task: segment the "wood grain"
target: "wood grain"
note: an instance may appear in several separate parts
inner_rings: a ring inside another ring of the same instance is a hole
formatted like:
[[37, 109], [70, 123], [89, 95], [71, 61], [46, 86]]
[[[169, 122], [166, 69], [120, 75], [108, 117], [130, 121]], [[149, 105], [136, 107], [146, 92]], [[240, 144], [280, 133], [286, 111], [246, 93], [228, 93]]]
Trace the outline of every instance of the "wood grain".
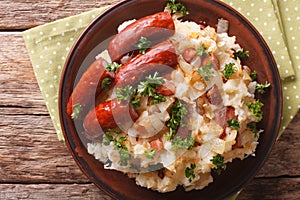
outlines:
[[107, 5], [111, 5], [121, 1], [119, 0], [103, 0], [99, 1], [95, 0], [45, 0], [41, 1], [35, 0], [1, 0], [0, 6], [0, 10], [6, 12], [0, 12], [0, 30], [22, 30], [34, 27], [45, 23], [54, 21], [60, 19], [87, 11]]
[[[25, 45], [24, 41], [20, 32], [18, 33], [8, 33], [2, 32], [0, 35], [0, 104], [0, 113], [5, 114], [10, 114], [14, 113], [21, 114], [47, 114], [47, 110], [34, 75], [33, 71]], [[30, 109], [23, 109], [28, 108]]]
[[[119, 0], [104, 0], [100, 1], [92, 0], [81, 1], [77, 0], [47, 0], [41, 1], [33, 0], [1, 0], [0, 10], [6, 12], [0, 12], [0, 144], [0, 199], [111, 199], [102, 192], [87, 179], [78, 168], [64, 144], [58, 141], [53, 126], [37, 84], [21, 33], [17, 30], [22, 30], [86, 11], [98, 7], [119, 2]], [[249, 199], [300, 199], [300, 157], [300, 111], [274, 147], [269, 158], [255, 178], [242, 191], [238, 199], [244, 200]]]

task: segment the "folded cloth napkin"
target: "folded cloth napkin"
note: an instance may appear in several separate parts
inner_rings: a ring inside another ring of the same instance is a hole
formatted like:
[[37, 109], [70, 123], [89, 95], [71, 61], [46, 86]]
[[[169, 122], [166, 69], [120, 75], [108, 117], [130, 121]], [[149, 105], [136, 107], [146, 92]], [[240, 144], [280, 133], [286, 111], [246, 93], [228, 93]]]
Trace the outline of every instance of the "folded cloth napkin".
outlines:
[[[283, 103], [284, 109], [280, 134], [281, 134], [299, 110], [300, 101], [299, 95], [300, 62], [299, 53], [297, 56], [298, 45], [300, 45], [300, 16], [297, 5], [296, 0], [265, 0], [261, 1], [243, 0], [222, 0], [226, 3], [234, 8], [248, 18], [260, 32], [268, 44], [276, 60], [282, 80], [284, 100]], [[58, 136], [58, 140], [63, 140], [63, 137], [60, 124], [58, 112], [58, 92], [61, 73], [65, 60], [70, 49], [77, 38], [87, 25], [99, 14], [104, 11], [107, 7], [103, 7], [94, 10], [46, 24], [24, 31], [23, 35], [30, 57], [35, 75]]]

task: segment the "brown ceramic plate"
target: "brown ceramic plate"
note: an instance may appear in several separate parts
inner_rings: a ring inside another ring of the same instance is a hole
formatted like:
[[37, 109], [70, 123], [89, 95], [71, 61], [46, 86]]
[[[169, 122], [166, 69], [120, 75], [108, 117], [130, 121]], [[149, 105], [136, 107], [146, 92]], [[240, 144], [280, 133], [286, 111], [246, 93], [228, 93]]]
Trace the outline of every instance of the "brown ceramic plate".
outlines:
[[133, 0], [122, 2], [111, 8], [97, 18], [89, 25], [76, 42], [70, 53], [64, 68], [60, 88], [60, 96], [59, 100], [61, 122], [66, 143], [73, 157], [83, 172], [94, 184], [114, 198], [119, 199], [223, 199], [230, 196], [240, 190], [259, 170], [267, 158], [279, 131], [282, 105], [282, 95], [279, 75], [272, 55], [265, 42], [254, 27], [242, 16], [234, 10], [220, 1], [206, 0], [197, 1], [193, 0], [181, 0], [181, 2], [186, 5], [190, 13], [186, 19], [197, 21], [204, 20], [211, 26], [215, 26], [219, 18], [223, 18], [230, 21], [229, 35], [235, 35], [239, 44], [245, 49], [250, 51], [252, 57], [244, 60], [244, 64], [250, 66], [258, 72], [258, 81], [263, 81], [268, 80], [272, 85], [267, 94], [257, 97], [266, 105], [263, 107], [264, 119], [258, 126], [266, 131], [261, 135], [255, 157], [249, 157], [242, 161], [236, 160], [232, 163], [228, 164], [226, 171], [219, 176], [214, 176], [214, 182], [202, 190], [186, 192], [180, 186], [176, 191], [164, 194], [145, 189], [136, 185], [134, 181], [130, 179], [123, 173], [111, 170], [104, 170], [103, 165], [86, 152], [86, 142], [81, 137], [79, 132], [83, 128], [77, 124], [67, 115], [66, 110], [68, 99], [76, 83], [84, 70], [94, 61], [96, 55], [107, 47], [107, 42], [103, 42], [115, 34], [118, 25], [124, 21], [135, 18], [137, 19], [163, 10], [166, 4], [167, 0]]

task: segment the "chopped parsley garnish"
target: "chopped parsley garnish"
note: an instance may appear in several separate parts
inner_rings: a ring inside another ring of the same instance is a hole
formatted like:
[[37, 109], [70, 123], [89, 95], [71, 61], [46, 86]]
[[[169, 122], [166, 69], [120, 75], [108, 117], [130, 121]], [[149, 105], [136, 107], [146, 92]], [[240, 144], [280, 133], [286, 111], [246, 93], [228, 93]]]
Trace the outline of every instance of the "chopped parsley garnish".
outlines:
[[250, 76], [252, 80], [253, 81], [257, 79], [257, 72], [255, 70], [251, 72]]
[[163, 102], [167, 101], [166, 100], [166, 99], [163, 95], [159, 94], [154, 94], [156, 95], [150, 96], [153, 98], [150, 103], [153, 105], [156, 104]]
[[139, 53], [144, 54], [145, 54], [146, 50], [151, 47], [151, 41], [150, 41], [145, 37], [141, 37], [135, 46], [136, 47], [139, 49]]
[[265, 89], [270, 87], [270, 83], [267, 81], [266, 80], [265, 84], [258, 84], [256, 85], [256, 89], [259, 94], [264, 94], [265, 93]]
[[130, 101], [134, 108], [136, 108], [140, 106], [140, 100], [141, 102], [140, 96], [147, 96], [151, 98], [150, 103], [153, 104], [157, 104], [161, 102], [165, 102], [166, 98], [162, 95], [161, 94], [157, 94], [156, 89], [158, 87], [165, 83], [165, 82], [158, 72], [155, 72], [152, 77], [150, 74], [146, 79], [145, 81], [139, 83], [137, 89], [133, 89], [133, 87], [129, 85], [126, 86], [122, 88], [117, 88], [116, 93], [117, 97], [117, 101], [126, 100]]
[[142, 95], [144, 96], [149, 95], [154, 95], [156, 92], [155, 88], [160, 86], [161, 85], [165, 83], [165, 82], [162, 77], [161, 78], [158, 72], [155, 72], [153, 76], [153, 78], [150, 74], [147, 78], [146, 76], [146, 81], [142, 82], [138, 85], [138, 92]]
[[254, 137], [257, 138], [258, 137], [258, 133], [259, 131], [257, 129], [257, 123], [255, 122], [251, 122], [247, 124], [247, 127], [254, 133]]
[[213, 169], [214, 169], [214, 172], [215, 170], [218, 175], [222, 174], [221, 173], [221, 170], [225, 170], [226, 168], [226, 164], [224, 162], [224, 157], [220, 154], [215, 155], [211, 160], [212, 162], [215, 166]]
[[240, 58], [241, 59], [242, 58], [249, 57], [249, 51], [245, 51], [242, 49], [238, 51], [235, 51], [233, 54], [235, 59]]
[[126, 149], [127, 151], [127, 147], [122, 143], [128, 139], [125, 137], [120, 137], [119, 139], [115, 138], [114, 138], [113, 142], [114, 140], [114, 149]]
[[[103, 137], [103, 144], [107, 146], [112, 142], [114, 143], [114, 148], [115, 150], [120, 149], [126, 149], [127, 151], [127, 147], [124, 144], [124, 142], [128, 139], [125, 137], [114, 137], [111, 135], [112, 131], [111, 132], [107, 131], [106, 131]], [[118, 134], [120, 133], [118, 132], [113, 132]]]
[[236, 64], [232, 63], [228, 63], [230, 64], [226, 64], [224, 70], [221, 71], [223, 74], [226, 80], [230, 78], [232, 74], [236, 73], [236, 70], [232, 67]]
[[173, 104], [170, 110], [170, 119], [168, 123], [167, 122], [167, 127], [171, 128], [170, 129], [170, 131], [167, 135], [167, 139], [169, 140], [173, 138], [173, 136], [176, 132], [179, 126], [184, 126], [183, 119], [185, 115], [187, 115], [188, 112], [185, 106], [178, 100], [176, 100]]
[[171, 13], [173, 14], [178, 13], [182, 13], [180, 14], [186, 15], [190, 13], [187, 10], [187, 9], [182, 3], [178, 3], [174, 0], [169, 0], [169, 1], [166, 6], [167, 8], [171, 9]]
[[109, 133], [105, 133], [103, 137], [103, 143], [106, 147], [107, 146], [109, 145], [111, 141], [114, 141], [113, 135], [112, 137]]
[[131, 155], [128, 151], [127, 148], [125, 149], [121, 149], [119, 152], [120, 159], [119, 161], [119, 165], [122, 166], [126, 166], [128, 165], [128, 161], [131, 159]]
[[230, 127], [231, 128], [235, 130], [239, 130], [240, 126], [238, 121], [234, 119], [230, 119], [232, 120], [228, 120], [227, 122]]
[[204, 45], [203, 43], [196, 51], [197, 53], [197, 55], [202, 56], [208, 56], [208, 53], [204, 52], [206, 51], [206, 49]]
[[117, 88], [116, 91], [117, 99], [120, 103], [121, 100], [130, 100], [135, 92], [131, 85], [128, 85], [122, 88]]
[[82, 110], [82, 106], [78, 103], [76, 104], [74, 104], [73, 107], [73, 111], [71, 115], [72, 120], [73, 119], [77, 119]]
[[127, 148], [124, 143], [127, 139], [126, 137], [119, 137], [121, 138], [113, 137], [113, 136], [109, 134], [111, 133], [107, 131], [104, 135], [103, 138], [103, 144], [107, 146], [112, 142], [114, 143], [114, 150], [119, 150], [119, 154], [120, 158], [119, 162], [120, 166], [124, 166], [128, 165], [128, 161], [129, 161], [131, 157], [130, 153], [129, 153]]
[[194, 180], [195, 176], [194, 171], [196, 167], [196, 163], [195, 165], [194, 163], [189, 166], [191, 167], [187, 167], [185, 170], [185, 174], [186, 178], [188, 178], [190, 183], [191, 182]]
[[207, 81], [211, 80], [209, 79], [215, 76], [215, 74], [212, 68], [212, 61], [209, 61], [208, 63], [198, 69], [198, 73], [203, 77], [203, 80]]
[[107, 63], [106, 70], [109, 72], [116, 72], [122, 65], [115, 62], [113, 62], [108, 64]]
[[191, 135], [191, 133], [189, 133], [187, 137], [187, 138], [184, 139], [179, 136], [174, 137], [173, 141], [172, 139], [172, 144], [175, 149], [178, 150], [188, 150], [194, 147], [195, 140]]
[[156, 93], [156, 88], [165, 83], [165, 82], [162, 77], [161, 78], [158, 72], [155, 72], [153, 76], [149, 75], [150, 76], [146, 77], [146, 81], [140, 82], [140, 84], [138, 86], [137, 92], [141, 94], [143, 96], [147, 96], [152, 97], [152, 101], [149, 103], [153, 104], [157, 104], [161, 102], [165, 102], [166, 100], [166, 98], [162, 95]]
[[153, 149], [151, 149], [149, 150], [144, 152], [144, 153], [146, 157], [146, 158], [151, 159], [153, 159], [156, 153], [157, 152]]
[[131, 102], [132, 106], [133, 104], [133, 108], [136, 108], [140, 106], [140, 103], [141, 99], [139, 98], [135, 99], [132, 99]]
[[109, 86], [112, 82], [111, 78], [104, 78], [102, 81], [101, 85], [101, 89], [108, 90], [109, 88]]
[[246, 104], [250, 110], [250, 111], [252, 115], [257, 117], [257, 122], [261, 121], [263, 117], [261, 109], [263, 107], [263, 103], [258, 100], [257, 101], [252, 103], [248, 103]]

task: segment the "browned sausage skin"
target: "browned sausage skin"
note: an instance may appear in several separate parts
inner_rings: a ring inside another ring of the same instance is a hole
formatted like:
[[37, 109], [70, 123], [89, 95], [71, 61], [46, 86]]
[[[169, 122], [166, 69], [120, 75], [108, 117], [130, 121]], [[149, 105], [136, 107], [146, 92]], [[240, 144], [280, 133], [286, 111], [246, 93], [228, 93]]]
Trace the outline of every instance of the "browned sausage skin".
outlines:
[[[175, 50], [171, 42], [166, 41], [159, 44], [147, 51], [146, 54], [141, 54], [132, 59], [130, 62], [120, 68], [117, 72], [115, 78], [115, 82], [117, 87], [125, 86], [129, 84], [132, 85], [140, 81], [145, 75], [155, 71], [158, 71], [163, 74], [168, 70], [171, 70], [177, 66], [177, 57], [175, 53]], [[118, 127], [122, 129], [122, 127], [130, 127], [128, 123], [132, 123], [139, 117], [132, 107], [130, 102], [124, 101], [119, 102], [115, 99], [106, 102], [101, 103], [88, 113], [84, 120], [84, 127], [89, 138], [95, 138], [100, 136], [106, 129], [111, 128]], [[160, 71], [167, 66], [167, 70]]]
[[153, 45], [157, 44], [160, 42], [166, 40], [170, 36], [174, 34], [175, 27], [174, 22], [170, 13], [168, 12], [160, 12], [155, 14], [144, 17], [140, 19], [129, 25], [114, 37], [109, 44], [108, 51], [113, 62], [114, 61], [119, 62], [122, 56], [136, 49], [135, 45], [141, 37], [145, 37], [152, 42]]
[[86, 131], [88, 138], [93, 139], [98, 137], [102, 135], [104, 131], [109, 128], [113, 128], [117, 127], [126, 129], [130, 127], [134, 121], [138, 118], [138, 115], [132, 107], [131, 104], [125, 101], [118, 102], [116, 98], [111, 100], [103, 103], [101, 103], [89, 112], [85, 118], [83, 125]]
[[121, 67], [117, 72], [115, 78], [115, 82], [118, 87], [123, 87], [127, 85], [133, 85], [140, 81], [147, 75], [151, 73], [158, 72], [162, 75], [168, 73], [177, 66], [177, 56], [175, 52], [175, 49], [172, 43], [168, 41], [166, 41], [158, 44], [149, 50], [144, 54], [139, 54], [129, 62]]
[[73, 106], [77, 104], [81, 105], [82, 111], [77, 118], [81, 118], [87, 111], [86, 110], [87, 107], [92, 106], [90, 104], [102, 90], [101, 85], [102, 81], [106, 78], [110, 78], [113, 79], [114, 74], [107, 72], [107, 71], [105, 67], [107, 63], [104, 59], [100, 58], [99, 58], [91, 64], [91, 65], [87, 70], [82, 76], [81, 78], [74, 89], [69, 99], [67, 107], [67, 113], [71, 116], [73, 112]]

